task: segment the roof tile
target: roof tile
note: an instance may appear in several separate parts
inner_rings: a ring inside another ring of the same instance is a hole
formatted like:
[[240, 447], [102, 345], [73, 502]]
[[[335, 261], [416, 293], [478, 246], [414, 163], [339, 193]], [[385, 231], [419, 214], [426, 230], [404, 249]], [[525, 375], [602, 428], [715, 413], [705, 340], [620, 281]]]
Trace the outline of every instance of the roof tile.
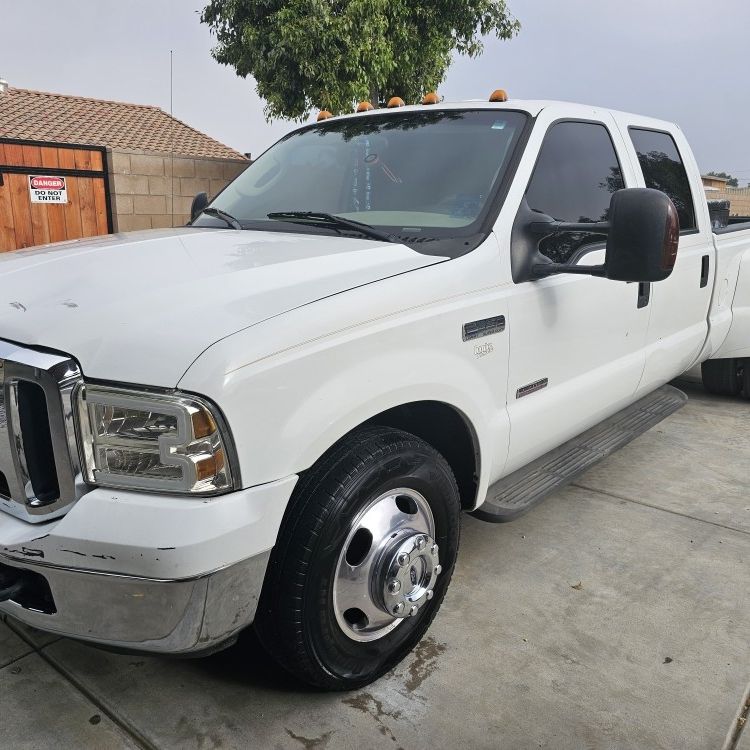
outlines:
[[0, 94], [0, 137], [105, 146], [115, 149], [130, 149], [166, 153], [195, 158], [245, 159], [242, 154], [182, 122], [157, 107], [13, 88], [9, 88], [4, 94]]

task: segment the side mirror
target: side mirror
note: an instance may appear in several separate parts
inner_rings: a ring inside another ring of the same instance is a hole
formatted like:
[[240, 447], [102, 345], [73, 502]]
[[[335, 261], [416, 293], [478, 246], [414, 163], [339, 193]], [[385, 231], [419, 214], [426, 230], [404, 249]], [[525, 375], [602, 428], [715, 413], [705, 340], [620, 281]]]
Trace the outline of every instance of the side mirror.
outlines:
[[679, 218], [675, 207], [669, 197], [661, 191], [643, 188], [631, 188], [617, 191], [611, 197], [608, 222], [586, 223], [559, 222], [537, 213], [527, 225], [527, 232], [536, 237], [537, 244], [541, 238], [564, 232], [590, 233], [607, 236], [605, 263], [601, 266], [583, 266], [553, 263], [536, 251], [531, 270], [531, 277], [539, 278], [559, 273], [569, 273], [599, 276], [626, 282], [656, 282], [668, 278], [676, 262], [679, 239]]
[[206, 192], [198, 192], [195, 196], [192, 202], [190, 216], [191, 214], [191, 222], [196, 220], [198, 217], [209, 204], [208, 196]]
[[643, 188], [622, 189], [613, 194], [610, 205], [609, 216], [610, 229], [608, 234], [605, 263], [606, 277], [610, 279], [631, 282], [658, 282], [669, 277], [676, 262], [679, 239], [679, 218], [675, 207], [669, 197], [661, 191]]

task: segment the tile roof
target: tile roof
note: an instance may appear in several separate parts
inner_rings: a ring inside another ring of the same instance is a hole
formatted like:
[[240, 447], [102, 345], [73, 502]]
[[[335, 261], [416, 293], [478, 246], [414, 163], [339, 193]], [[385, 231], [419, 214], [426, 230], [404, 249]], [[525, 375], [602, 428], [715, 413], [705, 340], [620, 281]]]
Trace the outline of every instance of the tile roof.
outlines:
[[191, 127], [155, 106], [133, 104], [28, 90], [10, 87], [4, 94], [0, 93], [0, 137], [106, 146], [116, 148], [168, 153], [195, 158], [208, 157], [228, 159], [245, 159], [242, 154]]

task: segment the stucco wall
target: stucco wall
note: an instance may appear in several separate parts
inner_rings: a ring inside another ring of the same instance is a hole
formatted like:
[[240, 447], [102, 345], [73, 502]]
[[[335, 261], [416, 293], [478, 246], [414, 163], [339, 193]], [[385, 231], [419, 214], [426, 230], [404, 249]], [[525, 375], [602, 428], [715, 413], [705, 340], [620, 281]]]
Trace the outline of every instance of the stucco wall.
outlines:
[[188, 219], [192, 200], [196, 193], [206, 191], [212, 198], [232, 179], [249, 165], [248, 160], [229, 160], [210, 158], [192, 158], [168, 154], [145, 153], [136, 151], [113, 150], [108, 154], [111, 174], [110, 182], [112, 199], [113, 222], [115, 231], [127, 231], [185, 225]]

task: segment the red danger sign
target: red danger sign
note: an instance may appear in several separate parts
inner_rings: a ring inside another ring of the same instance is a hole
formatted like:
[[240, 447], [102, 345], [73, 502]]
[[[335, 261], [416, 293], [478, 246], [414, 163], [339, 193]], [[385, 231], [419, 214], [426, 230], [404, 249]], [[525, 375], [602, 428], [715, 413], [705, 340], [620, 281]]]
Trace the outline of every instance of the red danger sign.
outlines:
[[32, 176], [30, 180], [31, 187], [34, 189], [55, 190], [61, 190], [65, 189], [65, 179], [62, 177], [40, 176]]
[[32, 203], [46, 203], [67, 204], [67, 199], [66, 178], [61, 176], [39, 175], [29, 175], [28, 180], [29, 185], [30, 199]]

